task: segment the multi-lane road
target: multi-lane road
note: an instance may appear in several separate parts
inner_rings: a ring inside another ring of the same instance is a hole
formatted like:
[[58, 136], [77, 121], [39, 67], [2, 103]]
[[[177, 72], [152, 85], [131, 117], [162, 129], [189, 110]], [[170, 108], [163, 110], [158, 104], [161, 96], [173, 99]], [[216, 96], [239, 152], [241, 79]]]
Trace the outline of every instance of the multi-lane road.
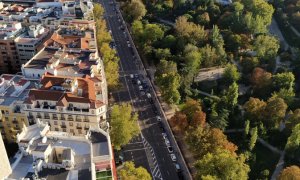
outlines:
[[[173, 148], [174, 153], [178, 160], [178, 161], [172, 160], [164, 139], [162, 133], [165, 132], [170, 140], [171, 146], [175, 146], [173, 137], [166, 127], [165, 129], [166, 121], [162, 116], [157, 99], [155, 96], [154, 92], [136, 50], [119, 10], [115, 2], [110, 0], [97, 0], [98, 3], [101, 3], [105, 10], [104, 16], [107, 22], [107, 26], [111, 33], [114, 41], [115, 47], [120, 58], [120, 81], [123, 86], [112, 94], [116, 103], [125, 102], [129, 102], [133, 105], [134, 111], [139, 114], [139, 125], [141, 132], [139, 136], [135, 138], [127, 145], [122, 150], [125, 157], [125, 160], [134, 161], [137, 166], [141, 166], [147, 169], [151, 174], [154, 179], [166, 179], [175, 180], [180, 179], [182, 172], [185, 173], [186, 167], [181, 156], [177, 148]], [[137, 80], [148, 85], [142, 92], [137, 84]], [[181, 173], [176, 169], [175, 164], [179, 164], [181, 168]], [[157, 121], [157, 116], [161, 116], [163, 122]], [[147, 92], [151, 94], [151, 98], [147, 97]], [[132, 77], [132, 75], [136, 75], [138, 77]]]

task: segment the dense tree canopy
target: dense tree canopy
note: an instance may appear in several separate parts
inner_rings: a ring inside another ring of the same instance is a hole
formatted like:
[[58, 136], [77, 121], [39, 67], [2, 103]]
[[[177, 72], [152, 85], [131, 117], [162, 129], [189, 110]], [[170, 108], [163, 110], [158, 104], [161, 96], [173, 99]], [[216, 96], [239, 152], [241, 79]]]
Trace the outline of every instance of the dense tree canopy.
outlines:
[[233, 64], [228, 64], [225, 69], [224, 72], [223, 77], [225, 81], [229, 84], [234, 83], [232, 82], [237, 82], [240, 78], [241, 75], [240, 74], [238, 71], [237, 67]]
[[294, 165], [293, 166], [285, 167], [287, 168], [283, 169], [277, 179], [280, 180], [295, 180], [299, 179], [300, 175], [300, 168], [298, 166]]
[[248, 179], [248, 173], [250, 170], [249, 166], [245, 163], [246, 158], [242, 155], [238, 156], [234, 155], [230, 152], [224, 149], [220, 149], [215, 153], [207, 153], [203, 158], [199, 160], [195, 163], [195, 167], [197, 170], [197, 179], [202, 179], [202, 177], [213, 176], [217, 179], [229, 180], [233, 179], [246, 180]]
[[242, 0], [242, 2], [245, 6], [246, 9], [252, 13], [254, 17], [260, 16], [263, 20], [266, 25], [267, 26], [271, 24], [273, 12], [274, 12], [274, 8], [267, 2], [263, 0]]
[[290, 137], [289, 137], [285, 148], [288, 155], [289, 156], [298, 160], [299, 160], [300, 154], [300, 124], [297, 124], [293, 129], [291, 134]]
[[130, 2], [126, 4], [123, 8], [124, 12], [126, 15], [126, 19], [130, 22], [132, 22], [136, 20], [141, 20], [144, 15], [145, 17], [145, 15], [147, 11], [145, 6], [141, 0], [130, 0]]
[[162, 95], [162, 96], [166, 102], [170, 104], [174, 104], [178, 103], [180, 99], [180, 95], [178, 90], [180, 85], [180, 77], [177, 71], [177, 67], [175, 63], [171, 61], [161, 60], [158, 66], [157, 70], [155, 74], [155, 81], [160, 88]]
[[141, 167], [135, 168], [135, 164], [134, 163], [130, 161], [131, 162], [125, 162], [122, 168], [119, 170], [118, 174], [122, 180], [124, 179], [129, 180], [142, 180], [140, 179], [147, 180], [151, 180], [152, 178], [148, 171], [145, 168]]
[[279, 90], [283, 88], [286, 89], [293, 89], [294, 85], [295, 78], [292, 72], [285, 72], [283, 73], [279, 73], [274, 75], [273, 78], [273, 86], [275, 90]]
[[187, 43], [190, 43], [195, 45], [201, 43], [202, 43], [206, 40], [207, 36], [207, 34], [203, 27], [199, 25], [197, 25], [192, 22], [188, 22], [188, 20], [185, 16], [181, 16], [176, 19], [175, 28], [176, 31], [179, 37], [181, 37], [185, 39]]
[[99, 3], [95, 3], [94, 6], [93, 12], [95, 17], [95, 19], [99, 19], [102, 18], [102, 17], [104, 13], [104, 9]]
[[196, 156], [201, 157], [208, 153], [216, 153], [218, 149], [225, 149], [229, 151], [230, 153], [235, 155], [235, 151], [237, 150], [237, 146], [232, 143], [228, 141], [226, 136], [220, 129], [214, 128], [211, 129], [206, 127], [206, 128], [199, 126], [198, 128], [192, 129], [188, 131], [185, 137], [188, 144], [191, 150]]
[[124, 102], [124, 104], [112, 106], [110, 122], [111, 129], [110, 132], [111, 140], [114, 147], [115, 148], [119, 150], [122, 146], [128, 143], [134, 136], [138, 135], [139, 131], [137, 122], [138, 118], [137, 114], [132, 114], [132, 108], [130, 104], [125, 104]]
[[279, 46], [279, 41], [275, 37], [267, 35], [260, 35], [255, 39], [254, 46], [254, 51], [256, 51], [258, 57], [262, 58], [263, 59], [270, 60], [271, 58], [275, 58], [276, 55], [278, 51], [280, 44]]
[[287, 129], [291, 130], [298, 124], [300, 124], [300, 109], [296, 109], [295, 111], [294, 109], [294, 112], [289, 113], [288, 117], [285, 124]]

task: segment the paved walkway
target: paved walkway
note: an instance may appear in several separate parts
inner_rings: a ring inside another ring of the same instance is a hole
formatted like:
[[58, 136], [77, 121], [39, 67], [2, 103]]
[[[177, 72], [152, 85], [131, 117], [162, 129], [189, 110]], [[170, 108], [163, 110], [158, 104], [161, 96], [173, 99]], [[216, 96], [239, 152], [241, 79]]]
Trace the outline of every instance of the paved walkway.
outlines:
[[275, 18], [272, 18], [272, 21], [270, 26], [269, 27], [269, 33], [273, 35], [275, 35], [279, 38], [282, 43], [284, 47], [283, 47], [286, 51], [289, 47], [289, 44], [287, 42], [284, 38], [281, 31], [280, 30], [276, 21]]
[[284, 150], [281, 154], [280, 158], [276, 166], [276, 168], [273, 173], [271, 177], [271, 180], [276, 180], [276, 179], [284, 167], [284, 162], [285, 164], [284, 159], [285, 155], [285, 151]]

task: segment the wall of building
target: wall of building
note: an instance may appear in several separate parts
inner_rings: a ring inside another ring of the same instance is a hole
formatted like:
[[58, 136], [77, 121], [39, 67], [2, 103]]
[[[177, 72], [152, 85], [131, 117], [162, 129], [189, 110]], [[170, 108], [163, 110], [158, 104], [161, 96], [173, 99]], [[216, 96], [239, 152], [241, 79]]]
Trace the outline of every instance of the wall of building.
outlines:
[[12, 171], [8, 158], [6, 150], [1, 136], [0, 134], [0, 163], [1, 161], [0, 166], [0, 179], [3, 179], [9, 176], [9, 175]]
[[1, 115], [0, 122], [0, 130], [4, 140], [10, 142], [16, 142], [16, 136], [22, 129], [24, 125], [27, 126], [29, 125], [28, 122], [26, 114], [21, 112], [17, 113], [14, 112], [13, 107], [7, 106], [0, 106]]
[[21, 65], [21, 64], [18, 58], [17, 51], [14, 41], [15, 40], [8, 40], [0, 39], [0, 73], [14, 73], [20, 71]]

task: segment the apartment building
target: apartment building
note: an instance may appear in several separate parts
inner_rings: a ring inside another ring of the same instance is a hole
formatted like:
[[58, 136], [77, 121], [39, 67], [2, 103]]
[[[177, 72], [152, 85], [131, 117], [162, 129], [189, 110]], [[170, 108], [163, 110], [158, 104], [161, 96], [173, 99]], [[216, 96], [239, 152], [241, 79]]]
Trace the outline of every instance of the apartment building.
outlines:
[[50, 125], [52, 131], [56, 131], [67, 132], [74, 135], [85, 135], [91, 126], [92, 127], [105, 129], [107, 125], [106, 118], [107, 104], [103, 103], [102, 88], [100, 85], [100, 81], [95, 77], [86, 76], [84, 77], [77, 77], [55, 76], [46, 73], [41, 79], [40, 88], [30, 90], [28, 97], [24, 103], [24, 111], [28, 117], [30, 122], [39, 120]]
[[46, 41], [48, 36], [50, 32], [50, 30], [46, 28], [41, 25], [32, 25], [28, 27], [28, 28], [25, 32], [15, 39], [15, 42], [17, 50], [19, 60], [21, 64], [25, 64], [38, 52], [44, 47], [43, 43]]
[[86, 136], [78, 137], [74, 137], [67, 133], [51, 131], [49, 125], [39, 122], [36, 124], [25, 128], [18, 136], [17, 142], [20, 150], [15, 156], [14, 161], [11, 165], [13, 171], [8, 177], [7, 179], [21, 179], [25, 178], [32, 179], [61, 179], [84, 180], [89, 179], [96, 180], [102, 180], [109, 179], [116, 180], [116, 170], [111, 145], [110, 138], [107, 132], [100, 129], [90, 129]]
[[19, 71], [21, 67], [21, 64], [18, 58], [17, 51], [14, 40], [15, 40], [15, 38], [22, 34], [23, 30], [22, 26], [20, 22], [10, 22], [0, 21], [0, 73], [10, 73]]
[[17, 133], [19, 133], [23, 127], [29, 125], [26, 114], [22, 112], [23, 103], [29, 92], [29, 89], [36, 88], [38, 81], [25, 79], [23, 76], [17, 75], [5, 74], [0, 75], [0, 109], [1, 113], [0, 122], [0, 130], [3, 137], [5, 141], [10, 142], [15, 142]]
[[0, 163], [1, 161], [0, 166], [0, 179], [4, 179], [8, 177], [12, 172], [12, 171], [9, 160], [7, 154], [4, 144], [1, 134], [0, 136]]

